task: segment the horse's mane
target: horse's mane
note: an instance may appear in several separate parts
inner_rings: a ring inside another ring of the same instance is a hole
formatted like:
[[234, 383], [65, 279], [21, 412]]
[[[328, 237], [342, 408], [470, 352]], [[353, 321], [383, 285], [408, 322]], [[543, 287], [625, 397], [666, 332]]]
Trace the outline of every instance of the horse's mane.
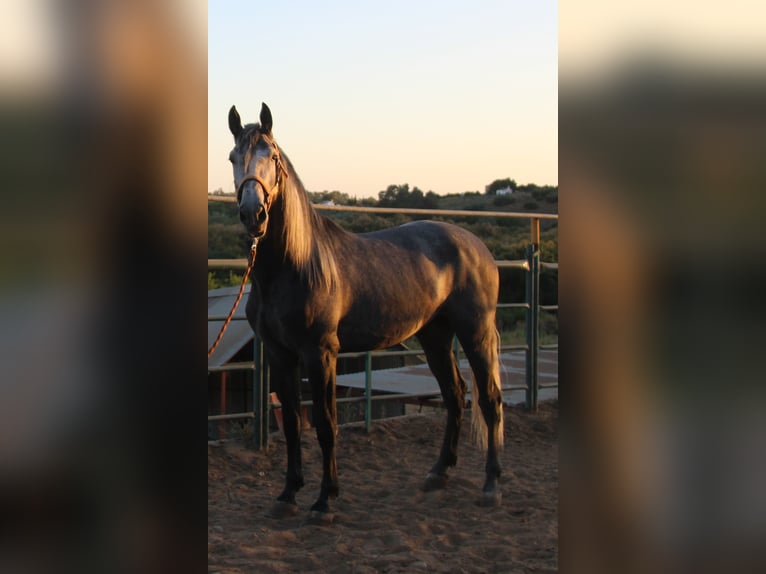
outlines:
[[280, 147], [281, 157], [288, 174], [282, 185], [281, 195], [282, 201], [284, 224], [283, 238], [286, 256], [296, 266], [311, 288], [320, 288], [331, 289], [337, 284], [337, 266], [333, 244], [333, 238], [340, 230], [334, 223], [318, 214], [311, 204], [307, 192], [288, 157]]

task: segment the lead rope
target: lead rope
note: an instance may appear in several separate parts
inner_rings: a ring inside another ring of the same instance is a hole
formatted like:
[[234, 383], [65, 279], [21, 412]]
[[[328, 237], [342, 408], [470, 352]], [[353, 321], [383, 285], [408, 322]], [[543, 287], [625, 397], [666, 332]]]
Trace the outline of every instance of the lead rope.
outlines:
[[208, 352], [208, 358], [210, 357], [220, 342], [234, 314], [243, 295], [247, 280], [254, 264], [256, 255], [256, 249], [258, 241], [258, 238], [253, 238], [253, 242], [251, 247], [249, 261], [239, 289], [239, 292], [232, 308], [222, 326], [215, 341]]

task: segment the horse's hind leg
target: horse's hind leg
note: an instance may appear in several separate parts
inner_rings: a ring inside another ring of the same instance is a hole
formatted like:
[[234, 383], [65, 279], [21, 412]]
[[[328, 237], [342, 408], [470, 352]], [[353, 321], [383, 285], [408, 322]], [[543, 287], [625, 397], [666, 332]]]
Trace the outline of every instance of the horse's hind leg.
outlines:
[[452, 351], [453, 333], [446, 318], [437, 318], [422, 329], [417, 335], [425, 353], [430, 368], [439, 384], [447, 411], [447, 422], [442, 446], [438, 460], [429, 473], [423, 487], [424, 491], [445, 487], [448, 468], [455, 465], [457, 461], [457, 448], [463, 413], [466, 388], [466, 384], [461, 376]]
[[[474, 328], [465, 328], [457, 331], [457, 335], [472, 369], [475, 380], [472, 395], [473, 404], [478, 403], [486, 428], [486, 438], [487, 456], [485, 469], [486, 479], [483, 487], [484, 501], [489, 504], [498, 503], [500, 495], [497, 489], [497, 481], [501, 473], [501, 469], [498, 458], [498, 451], [503, 442], [503, 407], [499, 365], [497, 332], [494, 323], [494, 316], [488, 314], [480, 324], [474, 324]], [[473, 424], [479, 423], [477, 409], [473, 408]]]

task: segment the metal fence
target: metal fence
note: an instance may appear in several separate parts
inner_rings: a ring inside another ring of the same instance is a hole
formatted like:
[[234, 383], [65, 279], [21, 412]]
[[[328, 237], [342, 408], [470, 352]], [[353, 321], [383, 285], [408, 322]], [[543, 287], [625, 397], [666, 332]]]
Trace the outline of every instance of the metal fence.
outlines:
[[[513, 268], [522, 269], [526, 272], [525, 301], [515, 303], [499, 303], [498, 308], [522, 308], [526, 310], [526, 344], [501, 346], [500, 351], [525, 350], [525, 385], [512, 385], [502, 390], [525, 390], [525, 406], [530, 410], [537, 410], [540, 389], [558, 387], [558, 383], [541, 384], [539, 380], [539, 350], [544, 349], [557, 349], [559, 344], [541, 345], [539, 341], [539, 311], [558, 311], [558, 305], [540, 305], [540, 269], [558, 270], [558, 263], [540, 261], [540, 222], [545, 219], [558, 220], [558, 214], [400, 208], [387, 208], [354, 206], [314, 205], [317, 210], [347, 212], [440, 216], [510, 218], [530, 220], [530, 233], [525, 258], [520, 260], [496, 260], [497, 268]], [[208, 372], [239, 370], [253, 370], [253, 411], [208, 416], [208, 421], [220, 421], [242, 419], [253, 419], [253, 439], [255, 448], [263, 448], [268, 444], [270, 411], [279, 406], [271, 406], [269, 374], [262, 343], [256, 334], [254, 338], [254, 359], [252, 363], [241, 363], [210, 367]], [[372, 358], [382, 356], [389, 357], [423, 355], [421, 350], [388, 350], [356, 353], [339, 353], [338, 358], [365, 358], [365, 391], [363, 396], [337, 398], [338, 403], [365, 402], [365, 422], [368, 432], [372, 422], [372, 401], [381, 400], [421, 399], [440, 397], [440, 392], [372, 395]], [[246, 269], [247, 259], [208, 259], [208, 268]], [[236, 203], [234, 196], [208, 196], [209, 201]], [[453, 351], [459, 361], [459, 345], [455, 338]], [[208, 320], [222, 320], [226, 317], [209, 316]], [[303, 401], [302, 405], [310, 405], [312, 401]]]

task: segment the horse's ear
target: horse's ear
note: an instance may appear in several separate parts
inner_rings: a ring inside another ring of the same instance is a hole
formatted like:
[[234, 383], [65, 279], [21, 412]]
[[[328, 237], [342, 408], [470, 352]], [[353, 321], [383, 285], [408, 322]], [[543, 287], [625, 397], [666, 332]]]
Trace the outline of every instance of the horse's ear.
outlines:
[[260, 113], [260, 118], [261, 130], [267, 134], [271, 134], [273, 125], [272, 116], [270, 110], [266, 104], [262, 102], [262, 107]]
[[240, 116], [237, 111], [235, 106], [233, 105], [229, 112], [228, 121], [230, 130], [236, 140], [243, 129]]

